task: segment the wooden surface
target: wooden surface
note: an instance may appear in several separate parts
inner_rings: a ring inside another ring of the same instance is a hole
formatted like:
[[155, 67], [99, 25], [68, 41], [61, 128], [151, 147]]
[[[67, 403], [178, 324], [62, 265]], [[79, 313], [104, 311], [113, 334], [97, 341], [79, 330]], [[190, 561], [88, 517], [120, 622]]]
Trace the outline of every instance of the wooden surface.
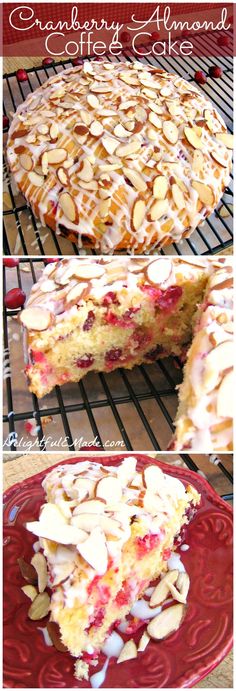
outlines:
[[[78, 453], [48, 453], [27, 454], [20, 456], [15, 453], [4, 453], [4, 475], [3, 479], [4, 489], [8, 488], [14, 484], [27, 478], [42, 470], [49, 468], [56, 463], [62, 461], [66, 458], [78, 457]], [[197, 684], [194, 688], [233, 688], [233, 651], [220, 663], [217, 668], [202, 681]], [[193, 459], [201, 469], [205, 468], [205, 474], [211, 482], [216, 490], [221, 494], [230, 491], [229, 487], [230, 483], [216, 466], [210, 464], [207, 456], [195, 455]], [[164, 461], [172, 464], [184, 465], [178, 455], [162, 454], [150, 453], [150, 457], [160, 458]], [[230, 453], [229, 455], [221, 455], [222, 462], [226, 468], [232, 472], [232, 457]], [[95, 457], [105, 454], [97, 452]], [[93, 453], [89, 454], [94, 457]]]

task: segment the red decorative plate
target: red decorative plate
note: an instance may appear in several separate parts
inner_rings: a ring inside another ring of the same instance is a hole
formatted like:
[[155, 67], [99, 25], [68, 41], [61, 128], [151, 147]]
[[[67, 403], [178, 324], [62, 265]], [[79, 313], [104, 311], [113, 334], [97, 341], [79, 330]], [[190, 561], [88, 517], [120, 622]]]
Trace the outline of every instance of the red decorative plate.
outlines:
[[[167, 473], [195, 486], [202, 496], [201, 506], [188, 529], [186, 541], [190, 546], [189, 550], [180, 554], [191, 579], [187, 614], [180, 629], [162, 642], [150, 642], [145, 652], [138, 654], [137, 658], [118, 666], [111, 659], [103, 688], [138, 688], [142, 687], [161, 688], [191, 687], [215, 668], [229, 651], [232, 644], [232, 510], [201, 476], [186, 469], [167, 465], [158, 461], [158, 465]], [[45, 626], [44, 621], [34, 622], [27, 618], [29, 602], [21, 591], [22, 581], [17, 562], [17, 557], [24, 556], [28, 562], [32, 556], [32, 545], [35, 538], [23, 528], [26, 521], [35, 520], [45, 496], [40, 483], [48, 471], [44, 471], [10, 488], [5, 494], [4, 523], [4, 686], [8, 688], [90, 688], [89, 682], [77, 682], [73, 675], [74, 660], [69, 654], [57, 652], [53, 647], [47, 647], [38, 626]], [[98, 458], [100, 463], [107, 464], [118, 464], [127, 454], [118, 456]], [[145, 464], [150, 464], [150, 457], [138, 454], [139, 469]], [[101, 664], [93, 670], [98, 672], [105, 657], [101, 655]], [[76, 459], [70, 459], [62, 463], [73, 463]], [[80, 456], [77, 461], [86, 459]], [[139, 641], [140, 630], [137, 635]]]

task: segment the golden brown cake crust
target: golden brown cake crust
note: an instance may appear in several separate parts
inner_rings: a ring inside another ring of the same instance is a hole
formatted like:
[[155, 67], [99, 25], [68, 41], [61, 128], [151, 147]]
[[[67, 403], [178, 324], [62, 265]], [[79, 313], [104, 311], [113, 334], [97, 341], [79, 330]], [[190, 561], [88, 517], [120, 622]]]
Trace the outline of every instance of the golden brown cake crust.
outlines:
[[138, 63], [85, 62], [82, 66], [68, 69], [48, 80], [18, 107], [9, 131], [8, 146], [8, 161], [19, 188], [40, 220], [72, 240], [94, 246], [103, 253], [124, 249], [137, 253], [166, 245], [188, 236], [215, 208], [228, 181], [231, 164], [232, 135], [228, 134], [224, 122], [212, 105], [192, 84], [175, 75]]

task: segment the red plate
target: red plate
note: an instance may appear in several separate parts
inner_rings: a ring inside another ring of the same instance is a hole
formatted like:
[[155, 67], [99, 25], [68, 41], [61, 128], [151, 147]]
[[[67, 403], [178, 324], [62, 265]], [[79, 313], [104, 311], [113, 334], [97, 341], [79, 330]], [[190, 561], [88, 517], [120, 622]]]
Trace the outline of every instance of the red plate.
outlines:
[[[187, 614], [180, 629], [162, 642], [150, 642], [145, 652], [138, 654], [138, 658], [118, 666], [111, 659], [103, 688], [133, 687], [170, 688], [189, 687], [194, 685], [217, 666], [232, 647], [232, 510], [215, 492], [205, 479], [185, 468], [173, 467], [158, 461], [158, 465], [167, 473], [195, 486], [202, 496], [201, 506], [187, 530], [186, 542], [190, 545], [190, 549], [180, 554], [191, 579]], [[32, 556], [32, 545], [36, 538], [24, 529], [24, 522], [37, 519], [39, 508], [45, 499], [41, 483], [49, 469], [13, 486], [5, 493], [4, 524], [4, 686], [8, 688], [90, 688], [89, 682], [78, 682], [73, 675], [74, 661], [70, 654], [57, 652], [53, 647], [47, 647], [38, 626], [45, 627], [45, 620], [34, 622], [27, 618], [29, 601], [21, 590], [22, 580], [17, 562], [17, 557], [24, 556], [28, 562]], [[107, 465], [119, 463], [127, 454], [99, 458], [99, 462]], [[150, 464], [150, 457], [138, 454], [139, 470], [145, 464]], [[101, 662], [94, 672], [101, 668], [104, 658], [101, 654]], [[141, 633], [140, 629], [134, 638], [139, 640]], [[62, 463], [74, 463], [75, 459], [70, 459]], [[81, 456], [76, 461], [87, 459]]]

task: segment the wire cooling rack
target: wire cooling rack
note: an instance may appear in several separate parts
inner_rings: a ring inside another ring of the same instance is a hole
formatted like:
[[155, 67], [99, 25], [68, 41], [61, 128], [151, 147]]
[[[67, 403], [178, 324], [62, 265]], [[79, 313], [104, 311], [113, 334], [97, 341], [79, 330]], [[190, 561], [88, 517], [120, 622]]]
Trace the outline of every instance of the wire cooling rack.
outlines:
[[[48, 227], [44, 228], [26, 204], [24, 198], [17, 190], [14, 182], [8, 171], [6, 161], [4, 158], [4, 181], [3, 212], [4, 254], [28, 255], [79, 254], [78, 246], [64, 238], [54, 233]], [[225, 121], [229, 132], [232, 132], [233, 116], [232, 110], [233, 100], [233, 62], [229, 51], [225, 50], [230, 54], [211, 59], [207, 57], [190, 57], [186, 59], [167, 57], [158, 59], [153, 56], [140, 58], [144, 64], [150, 64], [178, 74], [191, 82], [194, 81], [194, 74], [196, 70], [202, 70], [207, 73], [210, 66], [216, 64], [221, 67], [223, 73], [220, 79], [208, 79], [206, 84], [199, 87], [215, 106]], [[233, 208], [232, 204], [233, 186], [233, 178], [231, 173], [229, 184], [224, 193], [221, 201], [214, 213], [199, 227], [195, 230], [190, 239], [186, 239], [161, 250], [161, 254], [194, 254], [199, 255], [219, 253], [232, 245], [233, 231]], [[8, 114], [16, 109], [19, 104], [25, 99], [28, 93], [33, 91], [47, 79], [72, 65], [70, 61], [58, 62], [49, 68], [40, 66], [26, 70], [28, 74], [28, 82], [18, 83], [15, 72], [4, 75], [3, 81], [4, 113]], [[128, 48], [120, 58], [112, 58], [113, 62], [138, 59]], [[197, 40], [199, 53], [208, 39], [199, 36]], [[148, 51], [148, 45], [140, 48]], [[5, 130], [4, 139], [6, 143], [7, 130]], [[109, 54], [106, 59], [111, 60]], [[218, 38], [215, 33], [214, 40]]]

